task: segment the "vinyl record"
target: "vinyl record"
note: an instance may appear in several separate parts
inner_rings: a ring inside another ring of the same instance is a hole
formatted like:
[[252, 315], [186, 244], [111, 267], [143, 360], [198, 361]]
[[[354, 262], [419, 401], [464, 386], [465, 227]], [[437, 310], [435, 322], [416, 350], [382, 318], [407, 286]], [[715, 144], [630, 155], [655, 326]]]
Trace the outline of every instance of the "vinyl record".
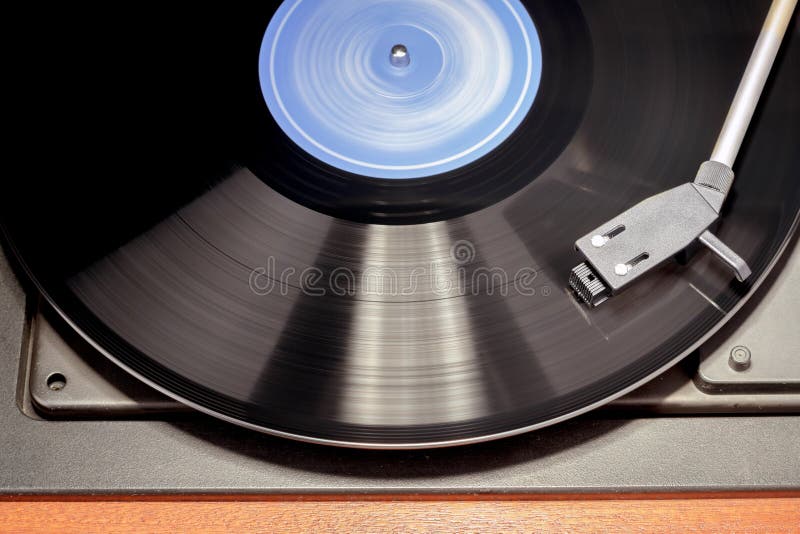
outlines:
[[29, 278], [72, 326], [112, 360], [164, 393], [217, 417], [272, 434], [328, 444], [381, 448], [424, 447], [476, 442], [531, 430], [587, 411], [646, 381], [690, 352], [728, 320], [773, 265], [795, 228], [800, 207], [800, 38], [793, 22], [734, 170], [738, 174], [716, 233], [753, 268], [751, 284], [741, 284], [705, 250], [663, 267], [596, 309], [587, 308], [567, 289], [568, 274], [581, 259], [572, 246], [577, 238], [650, 195], [691, 180], [700, 163], [708, 158], [768, 8], [768, 2], [502, 1], [386, 0], [289, 0], [244, 7], [109, 5], [87, 14], [72, 6], [18, 17], [29, 28], [19, 46], [27, 52], [18, 84], [27, 97], [21, 105], [28, 118], [17, 134], [34, 152], [20, 152], [21, 171], [5, 178], [0, 196], [5, 243]]

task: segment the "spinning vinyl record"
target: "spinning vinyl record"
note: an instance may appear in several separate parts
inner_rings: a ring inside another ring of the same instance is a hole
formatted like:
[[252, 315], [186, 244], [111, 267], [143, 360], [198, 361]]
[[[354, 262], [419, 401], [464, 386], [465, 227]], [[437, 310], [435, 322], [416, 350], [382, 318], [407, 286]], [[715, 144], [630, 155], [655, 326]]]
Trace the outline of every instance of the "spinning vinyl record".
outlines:
[[744, 285], [701, 249], [684, 262], [671, 262], [596, 309], [584, 306], [567, 287], [569, 272], [580, 260], [574, 240], [650, 195], [691, 180], [699, 164], [708, 158], [768, 8], [768, 2], [463, 0], [288, 0], [247, 6], [194, 5], [190, 8], [108, 5], [88, 14], [71, 5], [29, 15], [20, 48], [28, 50], [18, 84], [28, 96], [20, 137], [34, 150], [2, 184], [2, 217], [6, 243], [22, 270], [71, 325], [108, 357], [155, 388], [208, 414], [271, 434], [335, 445], [387, 448], [440, 446], [480, 441], [527, 431], [585, 412], [641, 384], [696, 348], [731, 316], [770, 269], [794, 230], [800, 207], [800, 36], [791, 25], [734, 170], [738, 175], [715, 233], [749, 262], [754, 274]]

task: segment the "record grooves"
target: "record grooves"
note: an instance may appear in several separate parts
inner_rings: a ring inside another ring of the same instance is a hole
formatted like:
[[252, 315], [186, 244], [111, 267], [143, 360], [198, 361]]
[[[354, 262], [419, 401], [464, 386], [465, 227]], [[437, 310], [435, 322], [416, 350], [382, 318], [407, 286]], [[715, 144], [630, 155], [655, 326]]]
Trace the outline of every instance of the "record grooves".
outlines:
[[[40, 104], [28, 135], [42, 153], [27, 175], [2, 186], [3, 241], [24, 272], [72, 326], [110, 358], [156, 388], [207, 413], [261, 431], [327, 444], [381, 448], [427, 447], [483, 441], [552, 424], [621, 395], [683, 357], [729, 319], [769, 271], [796, 228], [800, 203], [798, 136], [800, 132], [800, 38], [793, 22], [736, 166], [736, 180], [716, 234], [744, 256], [753, 270], [752, 284], [742, 286], [704, 250], [654, 273], [601, 307], [586, 311], [567, 289], [567, 273], [576, 264], [575, 239], [639, 200], [688, 180], [711, 149], [769, 4], [714, 1], [664, 5], [621, 0], [608, 3], [523, 1], [542, 43], [541, 83], [522, 124], [485, 156], [446, 173], [400, 180], [355, 174], [317, 159], [295, 143], [272, 117], [258, 81], [259, 48], [279, 1], [260, 8], [165, 10], [157, 17], [138, 9], [115, 19], [113, 28], [80, 27], [80, 14], [51, 15], [32, 39], [59, 44], [47, 74], [62, 85], [57, 102], [44, 82], [33, 88]], [[75, 20], [66, 40], [60, 18]], [[70, 126], [79, 119], [86, 127], [79, 136]], [[415, 0], [403, 5], [426, 6], [428, 0]]]

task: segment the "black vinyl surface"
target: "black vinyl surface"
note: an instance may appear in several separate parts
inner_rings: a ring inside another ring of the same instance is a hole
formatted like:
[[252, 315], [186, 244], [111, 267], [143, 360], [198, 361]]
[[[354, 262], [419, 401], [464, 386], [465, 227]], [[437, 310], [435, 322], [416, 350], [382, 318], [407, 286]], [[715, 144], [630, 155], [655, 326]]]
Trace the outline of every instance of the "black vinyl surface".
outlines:
[[[584, 2], [578, 4], [526, 2], [543, 40], [543, 84], [532, 112], [518, 131], [494, 153], [461, 170], [404, 185], [342, 174], [304, 155], [281, 134], [260, 101], [254, 56], [274, 5], [255, 13], [232, 7], [159, 8], [158, 16], [141, 6], [106, 6], [98, 20], [76, 12], [18, 15], [30, 28], [20, 45], [29, 50], [16, 85], [26, 94], [19, 107], [30, 117], [17, 135], [32, 150], [19, 152], [20, 172], [2, 181], [2, 219], [7, 242], [30, 277], [77, 328], [116, 361], [165, 392], [215, 415], [274, 433], [337, 444], [399, 447], [475, 441], [553, 422], [613, 396], [669, 364], [716, 328], [749, 290], [704, 251], [683, 265], [670, 264], [593, 311], [581, 307], [565, 288], [569, 270], [581, 260], [573, 249], [575, 239], [647, 196], [689, 180], [710, 153], [767, 10], [769, 2]], [[737, 178], [716, 233], [750, 263], [756, 280], [763, 274], [794, 228], [800, 204], [798, 137], [800, 126], [800, 41], [793, 23], [736, 166]], [[327, 284], [343, 271], [354, 280], [343, 295]], [[397, 285], [397, 291], [375, 291], [374, 281]]]

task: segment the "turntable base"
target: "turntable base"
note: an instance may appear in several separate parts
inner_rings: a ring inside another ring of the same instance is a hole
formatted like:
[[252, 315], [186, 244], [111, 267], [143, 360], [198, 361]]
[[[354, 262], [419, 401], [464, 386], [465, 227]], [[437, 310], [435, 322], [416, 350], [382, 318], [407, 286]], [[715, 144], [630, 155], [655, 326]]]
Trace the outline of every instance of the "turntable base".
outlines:
[[0, 388], [0, 493], [8, 495], [125, 494], [224, 494], [231, 495], [476, 494], [536, 494], [703, 491], [781, 491], [797, 489], [798, 467], [787, 463], [787, 459], [800, 457], [800, 423], [797, 415], [692, 415], [644, 416], [631, 413], [596, 413], [530, 434], [453, 450], [383, 451], [344, 450], [294, 442], [255, 433], [203, 416], [149, 416], [47, 420], [25, 403], [25, 358], [19, 358], [29, 334], [25, 311], [25, 296], [4, 258], [0, 265]]

